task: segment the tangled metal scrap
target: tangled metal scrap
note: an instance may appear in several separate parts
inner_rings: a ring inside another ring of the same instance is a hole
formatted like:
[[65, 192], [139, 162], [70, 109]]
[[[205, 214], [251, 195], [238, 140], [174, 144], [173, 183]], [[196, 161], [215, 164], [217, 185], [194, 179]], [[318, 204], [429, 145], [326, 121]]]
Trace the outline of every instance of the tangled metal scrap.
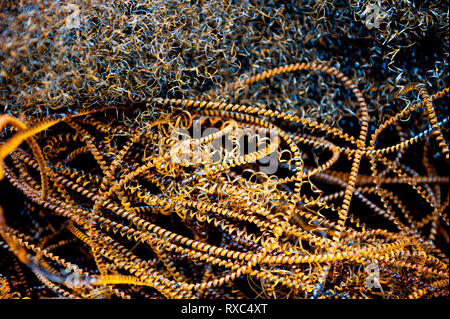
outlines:
[[[28, 19], [45, 20], [46, 14], [15, 17], [14, 4], [7, 2], [5, 16], [12, 24], [0, 35], [10, 39], [2, 44], [2, 104], [10, 114], [0, 115], [3, 142], [0, 146], [2, 200], [0, 208], [0, 252], [8, 257], [0, 262], [0, 296], [7, 298], [39, 297], [86, 298], [395, 298], [448, 297], [449, 270], [448, 174], [449, 149], [445, 136], [449, 118], [444, 112], [449, 93], [444, 71], [403, 67], [400, 72], [408, 74], [400, 92], [393, 78], [397, 53], [388, 56], [391, 62], [385, 84], [376, 73], [379, 69], [338, 60], [323, 62], [320, 47], [327, 43], [328, 28], [337, 28], [314, 14], [329, 15], [330, 3], [324, 0], [305, 5], [306, 14], [284, 9], [270, 2], [265, 7], [253, 2], [243, 5], [209, 2], [198, 4], [175, 2], [149, 3], [88, 1], [79, 3], [87, 24], [69, 33], [57, 33], [60, 27], [53, 18], [46, 28], [26, 31], [27, 40], [13, 39]], [[403, 19], [381, 29], [374, 41], [388, 40], [390, 46], [406, 41], [396, 31]], [[433, 20], [418, 23], [408, 15], [409, 39], [424, 37]], [[196, 123], [215, 132], [179, 141], [177, 132], [193, 130]], [[303, 32], [307, 42], [317, 33], [323, 33], [311, 49], [306, 42], [293, 43], [291, 32]], [[354, 34], [365, 27], [350, 19], [338, 34]], [[46, 6], [26, 1], [35, 11], [61, 13], [59, 4]], [[263, 160], [275, 154], [277, 170], [271, 173], [262, 172]], [[447, 64], [447, 56], [441, 56], [430, 65]], [[346, 8], [350, 12], [361, 10], [350, 0]], [[303, 25], [318, 18], [320, 29]], [[363, 56], [370, 56], [381, 46], [373, 45]], [[30, 64], [30, 52], [43, 59]], [[238, 71], [249, 71], [255, 75], [237, 77]], [[255, 151], [246, 150], [252, 141], [259, 146]], [[438, 4], [429, 5], [428, 11], [441, 10]], [[175, 161], [180, 154], [190, 161]], [[95, 32], [93, 23], [105, 25]], [[4, 201], [10, 195], [20, 200]], [[253, 72], [271, 64], [264, 72]], [[426, 31], [418, 34], [416, 24]], [[447, 22], [438, 19], [438, 27]], [[221, 146], [227, 140], [231, 148]]]

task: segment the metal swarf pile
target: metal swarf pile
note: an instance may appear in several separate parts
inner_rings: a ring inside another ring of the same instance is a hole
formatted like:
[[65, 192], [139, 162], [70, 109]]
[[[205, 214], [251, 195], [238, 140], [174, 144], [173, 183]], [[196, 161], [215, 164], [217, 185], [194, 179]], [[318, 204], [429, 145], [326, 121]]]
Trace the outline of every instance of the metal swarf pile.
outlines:
[[448, 101], [448, 3], [441, 1], [385, 1], [381, 4], [369, 1], [96, 1], [24, 1], [0, 1], [0, 257], [0, 298], [415, 298], [448, 297], [449, 194]]

